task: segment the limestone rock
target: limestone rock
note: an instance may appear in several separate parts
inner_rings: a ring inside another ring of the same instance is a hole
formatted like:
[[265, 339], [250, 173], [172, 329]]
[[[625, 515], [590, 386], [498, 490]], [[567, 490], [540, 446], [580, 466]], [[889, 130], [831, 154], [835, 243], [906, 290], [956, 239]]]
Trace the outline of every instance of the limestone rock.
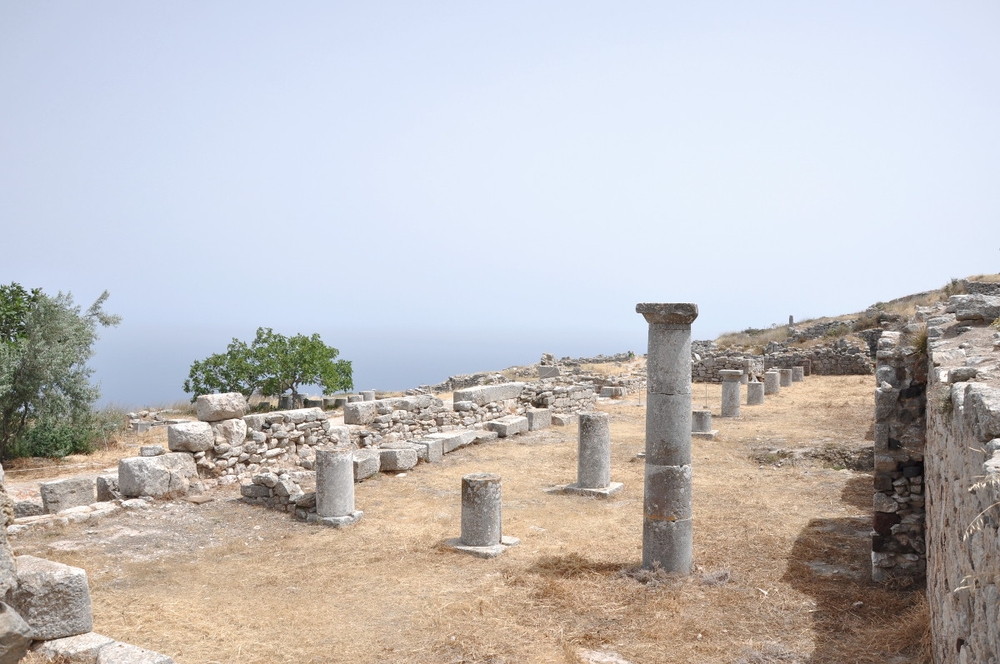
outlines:
[[118, 480], [117, 475], [106, 475], [104, 476], [98, 476], [96, 480], [97, 498], [98, 502], [105, 502], [117, 500], [122, 497], [118, 487]]
[[979, 441], [987, 442], [996, 437], [1000, 437], [1000, 389], [977, 383], [969, 383], [964, 391], [964, 414], [966, 421]]
[[120, 493], [126, 497], [151, 496], [156, 498], [182, 496], [189, 491], [191, 479], [197, 479], [197, 469], [192, 455], [180, 452], [153, 457], [133, 457], [120, 460], [118, 476]]
[[88, 632], [84, 634], [39, 642], [31, 650], [49, 659], [64, 658], [60, 661], [84, 664], [95, 664], [98, 660], [99, 651], [106, 646], [115, 643], [114, 639], [94, 632]]
[[29, 626], [19, 614], [12, 607], [0, 601], [0, 664], [16, 664], [27, 652], [32, 642], [31, 631]]
[[956, 295], [949, 298], [948, 310], [953, 310], [957, 321], [970, 321], [990, 323], [1000, 317], [1000, 297], [978, 294], [970, 294], [968, 295]]
[[82, 569], [27, 555], [16, 557], [18, 587], [7, 592], [7, 600], [30, 626], [33, 638], [37, 640], [47, 640], [82, 634], [92, 630], [91, 602], [86, 572]]
[[233, 446], [242, 445], [246, 439], [248, 427], [246, 422], [242, 419], [229, 419], [211, 424], [211, 428], [213, 433], [213, 438], [223, 438], [226, 444]]
[[353, 451], [354, 476], [355, 482], [360, 481], [378, 473], [380, 469], [380, 453], [378, 449], [367, 448]]
[[188, 422], [171, 425], [167, 428], [168, 446], [172, 452], [200, 452], [210, 449], [214, 444], [214, 433], [211, 425], [205, 422]]
[[99, 649], [96, 664], [174, 664], [174, 660], [168, 656], [132, 645], [116, 642]]
[[203, 422], [216, 422], [228, 419], [241, 418], [246, 414], [248, 407], [245, 397], [239, 393], [225, 393], [221, 394], [199, 395], [196, 400], [196, 409], [198, 419]]
[[78, 477], [44, 482], [39, 485], [44, 511], [47, 513], [54, 514], [68, 508], [89, 505], [96, 501], [95, 483], [93, 479], [84, 477]]

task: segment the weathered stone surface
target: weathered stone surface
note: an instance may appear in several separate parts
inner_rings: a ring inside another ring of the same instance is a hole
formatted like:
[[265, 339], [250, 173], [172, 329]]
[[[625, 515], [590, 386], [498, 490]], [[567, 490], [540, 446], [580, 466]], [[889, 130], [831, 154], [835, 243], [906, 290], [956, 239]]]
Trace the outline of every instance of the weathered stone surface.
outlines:
[[417, 465], [418, 459], [417, 452], [413, 449], [408, 448], [404, 449], [379, 449], [380, 467], [382, 471], [403, 471], [411, 469]]
[[107, 502], [117, 500], [122, 497], [118, 487], [118, 480], [117, 475], [105, 475], [96, 477], [96, 482], [97, 498], [98, 502]]
[[234, 446], [241, 445], [246, 441], [248, 428], [243, 418], [238, 419], [230, 419], [217, 422], [211, 424], [213, 438], [219, 438], [223, 439], [225, 443]]
[[354, 480], [357, 482], [372, 476], [380, 471], [380, 455], [379, 450], [367, 448], [353, 451]]
[[484, 428], [496, 432], [500, 438], [509, 437], [521, 433], [526, 433], [528, 430], [528, 419], [523, 416], [509, 415], [486, 423]]
[[7, 600], [30, 626], [35, 640], [47, 640], [82, 634], [92, 630], [91, 602], [86, 572], [82, 569], [43, 559], [26, 555], [15, 558], [19, 586], [7, 593]]
[[988, 323], [1000, 317], [1000, 297], [978, 294], [950, 296], [948, 310], [953, 310], [956, 320], [961, 321], [983, 322]]
[[104, 647], [115, 643], [115, 639], [93, 632], [89, 632], [79, 635], [38, 642], [31, 650], [47, 658], [54, 659], [61, 657], [68, 663], [77, 664], [97, 664], [99, 651]]
[[245, 397], [239, 393], [224, 393], [222, 394], [211, 394], [198, 396], [195, 402], [198, 420], [205, 422], [215, 422], [228, 419], [241, 418], [246, 414], [248, 407]]
[[442, 432], [431, 434], [425, 437], [425, 440], [437, 440], [441, 441], [443, 454], [449, 454], [455, 450], [470, 444], [477, 439], [477, 431], [465, 430], [467, 431], [460, 431]]
[[192, 421], [168, 426], [167, 430], [168, 446], [171, 451], [178, 452], [200, 452], [210, 449], [214, 444], [214, 434], [210, 423], [200, 421], [196, 422]]
[[376, 401], [360, 401], [346, 404], [344, 410], [344, 420], [345, 424], [358, 425], [366, 425], [373, 422], [378, 413], [377, 409], [378, 405]]
[[0, 664], [16, 664], [27, 652], [32, 642], [31, 628], [13, 608], [5, 603], [0, 602]]
[[118, 473], [119, 489], [124, 497], [150, 496], [158, 498], [165, 497], [175, 497], [185, 495], [189, 490], [191, 481], [197, 479], [197, 471], [193, 457], [188, 453], [177, 452], [155, 457], [133, 457], [120, 460]]
[[482, 406], [492, 402], [516, 399], [524, 389], [525, 384], [521, 382], [514, 382], [495, 385], [478, 386], [454, 391], [453, 402], [470, 401], [478, 406]]
[[966, 422], [978, 440], [982, 442], [987, 442], [996, 437], [1000, 437], [1000, 389], [982, 384], [976, 383], [969, 383], [965, 389], [964, 410]]
[[699, 312], [697, 304], [691, 303], [638, 303], [636, 307], [636, 312], [642, 315], [649, 324], [690, 325], [697, 317]]
[[528, 421], [528, 431], [534, 431], [550, 427], [552, 423], [552, 413], [550, 409], [528, 408], [525, 412], [525, 416]]
[[133, 645], [115, 642], [100, 649], [96, 664], [174, 664], [174, 660], [165, 655]]
[[95, 484], [93, 478], [77, 477], [40, 483], [39, 487], [45, 512], [53, 514], [68, 508], [88, 505], [96, 501]]
[[15, 502], [13, 505], [13, 514], [15, 518], [21, 518], [41, 515], [46, 513], [43, 504], [37, 500], [28, 499]]
[[577, 422], [579, 418], [578, 414], [574, 413], [554, 413], [552, 416], [552, 424], [555, 426], [568, 426]]

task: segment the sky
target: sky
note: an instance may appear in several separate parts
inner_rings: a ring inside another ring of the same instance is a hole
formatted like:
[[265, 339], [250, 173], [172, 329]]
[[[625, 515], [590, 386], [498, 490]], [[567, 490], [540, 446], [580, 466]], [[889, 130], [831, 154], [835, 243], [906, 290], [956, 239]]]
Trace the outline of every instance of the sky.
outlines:
[[696, 302], [695, 339], [713, 338], [722, 332], [861, 310], [875, 302], [942, 286], [952, 278], [1000, 271], [1000, 5], [992, 2], [471, 2], [47, 1], [0, 0], [0, 282], [71, 293], [84, 308], [108, 290], [107, 311], [123, 316], [120, 326], [103, 330], [91, 363], [107, 404], [160, 405], [187, 399], [181, 388], [191, 364], [264, 327], [286, 335], [316, 333], [353, 363], [356, 388], [397, 390], [468, 373], [536, 362], [544, 351], [563, 357], [645, 351], [647, 326], [634, 309], [637, 302]]

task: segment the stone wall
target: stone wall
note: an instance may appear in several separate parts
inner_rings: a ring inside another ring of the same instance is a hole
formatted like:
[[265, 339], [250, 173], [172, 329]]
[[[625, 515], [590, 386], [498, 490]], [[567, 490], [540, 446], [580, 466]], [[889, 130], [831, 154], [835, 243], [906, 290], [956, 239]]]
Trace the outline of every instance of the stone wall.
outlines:
[[724, 369], [747, 370], [761, 381], [764, 371], [774, 368], [792, 368], [799, 365], [806, 368], [806, 374], [825, 375], [869, 375], [874, 371], [867, 347], [845, 339], [840, 339], [834, 342], [809, 348], [796, 349], [784, 344], [770, 344], [768, 350], [762, 355], [753, 354], [741, 348], [729, 349], [717, 349], [703, 341], [697, 347], [697, 359], [692, 358], [692, 382], [721, 382], [719, 371]]
[[[935, 663], [1000, 662], [1000, 494], [1000, 332], [987, 326], [985, 320], [996, 311], [980, 296], [952, 296], [949, 306], [951, 313], [932, 312], [928, 319], [932, 366], [928, 386], [926, 463], [928, 552], [927, 586]], [[982, 315], [974, 316], [977, 300]]]
[[909, 342], [912, 336], [896, 331], [886, 331], [878, 342], [876, 378], [874, 435], [874, 481], [872, 551], [872, 579], [878, 582], [893, 580], [906, 584], [923, 580], [926, 569], [924, 470], [926, 391], [928, 360], [926, 353]]

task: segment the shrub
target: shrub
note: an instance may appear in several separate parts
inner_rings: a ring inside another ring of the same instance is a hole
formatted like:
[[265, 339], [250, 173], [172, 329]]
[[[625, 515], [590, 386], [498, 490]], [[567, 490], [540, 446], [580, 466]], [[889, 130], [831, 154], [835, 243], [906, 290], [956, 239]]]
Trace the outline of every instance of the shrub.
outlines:
[[62, 458], [71, 454], [88, 454], [103, 446], [107, 446], [115, 442], [116, 435], [124, 431], [126, 424], [125, 414], [113, 407], [78, 417], [75, 421], [60, 419], [48, 419], [35, 422], [28, 426], [9, 449], [9, 457], [32, 457]]

